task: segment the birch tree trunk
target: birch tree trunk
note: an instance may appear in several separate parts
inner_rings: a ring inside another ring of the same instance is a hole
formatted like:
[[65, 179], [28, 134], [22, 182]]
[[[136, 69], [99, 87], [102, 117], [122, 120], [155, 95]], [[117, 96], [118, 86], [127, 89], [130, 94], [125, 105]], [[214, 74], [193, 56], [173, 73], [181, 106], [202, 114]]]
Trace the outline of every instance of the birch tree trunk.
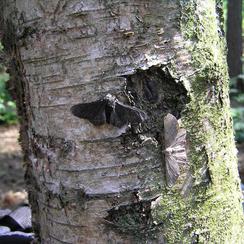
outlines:
[[[229, 110], [228, 81], [225, 46], [220, 5], [213, 0], [168, 1], [164, 0], [145, 1], [139, 0], [86, 0], [10, 0], [2, 1], [4, 34], [3, 41], [11, 59], [11, 73], [17, 93], [18, 109], [21, 116], [21, 143], [26, 164], [26, 177], [33, 214], [35, 230], [42, 243], [211, 243], [239, 243], [243, 240], [241, 227], [243, 222], [240, 191], [232, 126]], [[121, 129], [106, 123], [101, 126], [95, 126], [87, 120], [75, 117], [70, 110], [73, 105], [97, 101], [108, 94], [115, 96], [121, 102], [147, 112], [148, 119], [139, 125], [126, 125]], [[166, 180], [166, 160], [164, 134], [169, 132], [164, 128], [164, 119], [169, 112], [179, 120], [181, 127], [187, 130], [187, 163], [180, 165], [180, 174], [173, 186], [169, 187]]]

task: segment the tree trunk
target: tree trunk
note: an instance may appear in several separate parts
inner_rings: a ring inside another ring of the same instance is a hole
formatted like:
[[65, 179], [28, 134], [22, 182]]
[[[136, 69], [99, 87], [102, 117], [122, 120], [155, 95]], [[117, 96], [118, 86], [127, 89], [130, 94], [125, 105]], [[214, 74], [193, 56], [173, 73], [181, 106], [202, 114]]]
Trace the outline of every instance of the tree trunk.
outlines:
[[[232, 126], [229, 110], [228, 80], [222, 24], [217, 5], [212, 0], [198, 1], [152, 1], [130, 0], [121, 1], [91, 0], [56, 0], [51, 1], [29, 0], [22, 1], [10, 0], [4, 2], [4, 17], [5, 34], [3, 40], [12, 60], [11, 74], [17, 91], [18, 107], [21, 118], [21, 142], [25, 157], [27, 171], [26, 177], [34, 219], [35, 230], [43, 243], [242, 243], [242, 216], [241, 199]], [[98, 101], [99, 102], [79, 106], [79, 114], [91, 120], [78, 118], [70, 111], [73, 105]], [[187, 150], [184, 146], [184, 140], [176, 142], [186, 129]], [[103, 97], [109, 94], [119, 99], [112, 102]], [[179, 154], [173, 143], [183, 151]], [[94, 125], [99, 120], [103, 125]], [[145, 111], [147, 120], [142, 119]], [[188, 160], [183, 157], [186, 151]]]
[[[229, 74], [231, 78], [236, 77], [242, 73], [242, 59], [241, 61], [242, 55], [242, 0], [228, 0], [227, 15], [227, 41], [228, 53], [227, 58], [229, 70]], [[238, 84], [237, 83], [238, 87], [241, 91], [244, 91], [244, 86], [243, 81], [239, 79]]]

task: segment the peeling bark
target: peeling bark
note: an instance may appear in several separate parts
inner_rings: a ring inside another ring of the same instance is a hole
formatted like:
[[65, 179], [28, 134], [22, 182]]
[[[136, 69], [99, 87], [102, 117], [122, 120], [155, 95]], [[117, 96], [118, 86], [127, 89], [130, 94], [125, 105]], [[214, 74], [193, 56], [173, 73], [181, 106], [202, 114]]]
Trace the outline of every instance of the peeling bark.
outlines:
[[[20, 72], [12, 72], [12, 76], [18, 80], [16, 87], [19, 113], [22, 117], [21, 140], [27, 167], [26, 175], [36, 230], [42, 243], [202, 243], [231, 242], [240, 243], [241, 234], [237, 234], [242, 222], [239, 185], [231, 120], [230, 122], [226, 63], [224, 58], [225, 44], [219, 30], [219, 20], [216, 16], [216, 7], [213, 1], [133, 1], [68, 1], [13, 0], [4, 2], [3, 23], [5, 28], [14, 27], [12, 32], [6, 32], [5, 37], [11, 38], [11, 45], [4, 44], [15, 62], [13, 66]], [[133, 106], [147, 113], [148, 119], [139, 125], [127, 124], [122, 130], [107, 123], [98, 127], [86, 120], [75, 117], [71, 112], [72, 105], [97, 101], [108, 94], [115, 96], [121, 103]], [[164, 150], [164, 118], [170, 112], [181, 122], [180, 126], [186, 130], [189, 167], [184, 165], [180, 169], [180, 175], [173, 187], [169, 188], [166, 184]]]

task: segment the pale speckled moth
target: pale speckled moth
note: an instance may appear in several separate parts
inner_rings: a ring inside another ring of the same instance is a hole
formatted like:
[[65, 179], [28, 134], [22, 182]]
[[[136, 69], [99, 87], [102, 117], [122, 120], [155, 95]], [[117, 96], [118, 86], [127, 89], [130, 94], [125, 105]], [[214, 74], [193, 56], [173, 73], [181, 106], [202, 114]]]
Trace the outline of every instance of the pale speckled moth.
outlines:
[[167, 184], [170, 188], [174, 185], [180, 174], [180, 169], [179, 164], [186, 164], [187, 162], [186, 147], [186, 130], [182, 128], [179, 128], [179, 125], [177, 120], [176, 117], [169, 113], [165, 116], [164, 121], [164, 136], [165, 150], [163, 151], [165, 156], [166, 168], [166, 176]]

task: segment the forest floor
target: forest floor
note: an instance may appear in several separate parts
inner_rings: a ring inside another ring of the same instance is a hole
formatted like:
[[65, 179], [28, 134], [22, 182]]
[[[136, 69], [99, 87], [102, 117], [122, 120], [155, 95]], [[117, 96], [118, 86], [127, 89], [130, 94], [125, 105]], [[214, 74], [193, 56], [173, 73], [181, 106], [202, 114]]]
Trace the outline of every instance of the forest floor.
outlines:
[[[19, 130], [18, 126], [7, 126], [9, 127], [0, 126], [0, 199], [6, 193], [10, 191], [16, 192], [18, 191], [22, 191], [25, 189], [24, 176], [24, 165], [22, 160], [21, 149], [18, 140], [19, 133], [18, 130]], [[238, 152], [239, 167], [240, 175], [244, 184], [244, 143], [237, 146], [239, 153]], [[0, 201], [0, 207], [2, 205]]]
[[[24, 169], [22, 160], [21, 149], [18, 140], [19, 130], [18, 126], [10, 126], [6, 127], [4, 126], [0, 126], [0, 198], [2, 199], [5, 193], [11, 191], [15, 192], [19, 191], [23, 191], [25, 189], [24, 176]], [[2, 207], [2, 202], [1, 200], [0, 205]]]

